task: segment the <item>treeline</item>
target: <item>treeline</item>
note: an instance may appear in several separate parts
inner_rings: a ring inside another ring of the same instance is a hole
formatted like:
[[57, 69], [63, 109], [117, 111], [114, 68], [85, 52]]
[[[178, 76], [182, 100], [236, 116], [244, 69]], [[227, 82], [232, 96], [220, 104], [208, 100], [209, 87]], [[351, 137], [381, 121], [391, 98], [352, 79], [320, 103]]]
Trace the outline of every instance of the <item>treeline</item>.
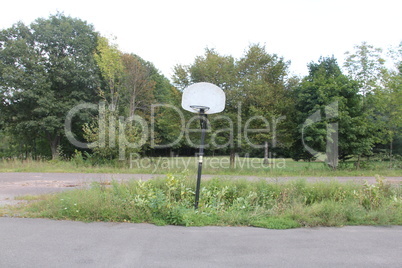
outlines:
[[[338, 164], [338, 160], [344, 161], [352, 158], [356, 159], [359, 166], [361, 157], [379, 156], [383, 159], [391, 160], [394, 154], [402, 154], [402, 74], [401, 47], [391, 52], [395, 67], [388, 68], [381, 50], [364, 42], [351, 52], [347, 52], [344, 66], [345, 74], [334, 57], [322, 57], [316, 62], [308, 63], [309, 74], [303, 78], [292, 76], [289, 72], [290, 62], [275, 54], [268, 54], [262, 45], [251, 45], [240, 59], [220, 54], [214, 50], [207, 49], [204, 55], [198, 57], [189, 66], [176, 66], [174, 70], [173, 82], [180, 89], [194, 82], [207, 81], [218, 85], [226, 91], [227, 101], [225, 115], [232, 116], [240, 114], [243, 121], [233, 120], [235, 129], [240, 129], [243, 135], [235, 135], [235, 146], [230, 146], [230, 155], [250, 153], [250, 154], [267, 158], [271, 155], [290, 157], [296, 160], [323, 160], [335, 168]], [[252, 119], [250, 125], [252, 129], [269, 130], [255, 132], [248, 129], [244, 122], [248, 119]], [[244, 124], [240, 127], [235, 125], [239, 122]]]
[[[99, 158], [112, 159], [117, 157], [118, 148], [112, 139], [108, 139], [101, 150], [95, 146], [87, 150], [74, 146], [66, 137], [65, 124], [66, 116], [71, 109], [83, 103], [103, 103], [107, 112], [107, 128], [119, 128], [118, 116], [140, 115], [149, 120], [150, 108], [151, 103], [179, 103], [180, 95], [167, 78], [158, 71], [153, 64], [134, 54], [123, 53], [107, 39], [94, 30], [93, 26], [79, 19], [69, 17], [62, 14], [57, 14], [45, 19], [38, 19], [28, 26], [20, 22], [0, 32], [0, 96], [1, 100], [0, 113], [0, 136], [1, 142], [0, 153], [1, 157], [47, 157], [56, 158], [60, 156], [70, 158], [77, 149], [94, 155]], [[75, 114], [71, 128], [75, 140], [92, 142], [99, 129], [98, 123], [99, 111], [84, 109]], [[128, 136], [133, 138], [137, 135], [133, 129], [127, 129]], [[149, 149], [148, 143], [138, 150], [147, 153]], [[163, 140], [162, 131], [156, 130], [158, 139]], [[156, 129], [164, 123], [162, 118], [156, 125]], [[164, 113], [161, 108], [158, 113]], [[108, 133], [114, 133], [111, 129]]]
[[[113, 159], [126, 159], [130, 153], [155, 156], [163, 154], [193, 155], [199, 138], [199, 122], [180, 109], [181, 91], [188, 85], [198, 82], [210, 82], [222, 88], [226, 94], [226, 108], [223, 113], [209, 116], [209, 131], [206, 154], [231, 155], [232, 161], [236, 154], [263, 157], [291, 157], [297, 160], [313, 160], [333, 157], [330, 162], [336, 166], [337, 161], [379, 155], [389, 159], [402, 153], [402, 46], [392, 51], [392, 64], [386, 61], [382, 50], [363, 43], [347, 53], [344, 66], [340, 67], [334, 57], [324, 57], [308, 65], [309, 74], [304, 77], [292, 76], [289, 71], [290, 62], [275, 54], [270, 54], [259, 44], [250, 45], [238, 60], [230, 55], [222, 55], [214, 49], [207, 49], [190, 64], [174, 66], [174, 73], [171, 82], [151, 63], [134, 54], [123, 53], [112, 42], [95, 31], [94, 27], [79, 19], [57, 14], [45, 19], [38, 19], [29, 26], [19, 23], [0, 32], [0, 157], [28, 157], [69, 158], [78, 153], [100, 162]], [[70, 133], [66, 133], [66, 118], [73, 108], [85, 103], [94, 103], [98, 109], [81, 109], [73, 115]], [[86, 146], [76, 146], [71, 140], [79, 141]]]

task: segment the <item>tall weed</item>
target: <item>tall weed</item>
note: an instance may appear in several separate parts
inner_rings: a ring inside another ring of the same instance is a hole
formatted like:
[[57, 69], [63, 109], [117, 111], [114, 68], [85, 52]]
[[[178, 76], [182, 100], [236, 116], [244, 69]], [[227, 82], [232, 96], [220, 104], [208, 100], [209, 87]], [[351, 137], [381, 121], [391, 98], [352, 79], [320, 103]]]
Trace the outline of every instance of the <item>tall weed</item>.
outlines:
[[290, 228], [302, 226], [338, 226], [352, 224], [402, 224], [402, 193], [401, 186], [391, 186], [379, 177], [375, 184], [362, 184], [341, 183], [336, 181], [309, 183], [304, 180], [291, 181], [284, 183], [275, 183], [264, 181], [251, 182], [243, 180], [215, 179], [203, 181], [202, 185], [198, 210], [194, 210], [194, 195], [195, 182], [185, 174], [165, 176], [167, 178], [144, 181], [113, 182], [109, 185], [94, 182], [89, 189], [73, 190], [54, 195], [50, 198], [34, 202], [19, 209], [25, 212], [24, 216], [42, 217], [88, 221], [113, 221], [146, 222], [162, 225], [166, 224], [192, 226], [209, 225], [249, 225], [270, 228]]

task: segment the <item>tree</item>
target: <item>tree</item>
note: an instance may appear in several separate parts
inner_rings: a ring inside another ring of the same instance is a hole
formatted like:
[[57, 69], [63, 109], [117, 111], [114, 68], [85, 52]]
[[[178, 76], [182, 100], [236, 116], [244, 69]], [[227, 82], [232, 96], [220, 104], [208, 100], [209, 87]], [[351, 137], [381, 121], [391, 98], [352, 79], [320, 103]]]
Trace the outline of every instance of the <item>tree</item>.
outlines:
[[[101, 126], [96, 118], [92, 123], [84, 125], [85, 138], [90, 142], [95, 142], [91, 148], [95, 156], [102, 158], [123, 160], [127, 152], [132, 153], [144, 152], [149, 149], [149, 145], [157, 144], [161, 139], [163, 143], [170, 139], [172, 135], [181, 130], [174, 122], [181, 123], [168, 110], [156, 104], [156, 108], [152, 110], [152, 105], [157, 103], [166, 102], [171, 104], [176, 101], [178, 92], [162, 74], [149, 62], [134, 54], [121, 53], [116, 45], [111, 45], [107, 39], [100, 39], [97, 49], [96, 59], [101, 68], [102, 76], [106, 82], [100, 89], [101, 95], [106, 103], [110, 103], [109, 108], [105, 110], [103, 126]], [[154, 141], [141, 143], [137, 148], [125, 148], [127, 144], [121, 144], [122, 136], [127, 138], [127, 142], [133, 144], [143, 139], [149, 126], [152, 127], [151, 137]], [[130, 121], [122, 131], [121, 127], [121, 119]], [[103, 143], [95, 143], [101, 135], [105, 137]], [[105, 135], [101, 127], [105, 128], [109, 135]], [[143, 122], [147, 124], [144, 130]], [[167, 123], [168, 127], [162, 128]], [[141, 123], [137, 121], [141, 117]]]
[[[393, 150], [393, 144], [395, 140], [400, 135], [402, 128], [402, 75], [401, 68], [398, 68], [398, 71], [387, 71], [384, 76], [384, 87], [376, 89], [374, 97], [375, 99], [375, 112], [373, 118], [377, 124], [379, 138], [378, 142], [389, 146], [390, 167], [392, 166]], [[399, 66], [402, 66], [401, 62]]]
[[382, 48], [376, 48], [373, 46], [366, 43], [368, 42], [362, 42], [362, 44], [354, 47], [355, 51], [354, 53], [349, 52], [349, 51], [344, 54], [347, 55], [344, 65], [350, 76], [361, 84], [361, 89], [360, 91], [364, 97], [369, 93], [373, 92], [377, 88], [379, 87], [382, 80], [382, 76], [385, 69], [384, 65], [385, 61], [382, 55]]
[[386, 92], [386, 96], [388, 99], [385, 111], [386, 118], [385, 122], [387, 123], [386, 126], [389, 134], [390, 152], [390, 161], [392, 161], [393, 147], [393, 143], [398, 134], [400, 134], [402, 129], [402, 73], [397, 74], [393, 75], [387, 85], [388, 92]]
[[123, 64], [124, 68], [124, 72], [123, 85], [125, 90], [126, 98], [128, 98], [129, 116], [133, 116], [137, 109], [144, 110], [150, 110], [150, 106], [154, 99], [153, 93], [156, 83], [150, 79], [150, 69], [143, 60], [141, 61], [139, 57], [131, 54], [123, 54], [122, 59]]
[[[246, 118], [255, 117], [252, 123], [253, 129], [267, 129], [267, 132], [259, 132], [253, 135], [254, 144], [258, 143], [257, 147], [262, 147], [264, 143], [264, 162], [268, 164], [269, 148], [269, 140], [274, 148], [278, 138], [283, 141], [285, 140], [285, 134], [279, 129], [280, 121], [284, 120], [291, 104], [290, 94], [286, 87], [289, 63], [282, 58], [275, 54], [270, 54], [266, 52], [265, 47], [256, 44], [250, 46], [243, 57], [237, 61], [239, 80], [237, 96], [241, 96], [242, 106], [246, 113]], [[277, 135], [279, 131], [283, 135]]]
[[[123, 54], [116, 45], [111, 45], [107, 39], [103, 37], [99, 39], [95, 58], [100, 68], [102, 76], [106, 82], [104, 86], [100, 88], [100, 94], [105, 102], [109, 104], [103, 115], [99, 115], [104, 119], [101, 126], [96, 118], [93, 122], [84, 126], [85, 138], [92, 143], [91, 148], [97, 157], [103, 158], [114, 159], [118, 158], [122, 161], [125, 157], [128, 143], [134, 144], [143, 138], [142, 120], [149, 119], [151, 103], [155, 100], [153, 94], [156, 83], [150, 79], [150, 63], [146, 62], [138, 56], [131, 54]], [[127, 149], [129, 153], [136, 153], [140, 151], [143, 144]], [[135, 115], [141, 116], [141, 123], [135, 119]], [[105, 139], [101, 142], [97, 142], [102, 135]], [[126, 125], [124, 120], [128, 120], [130, 122]], [[108, 132], [108, 136], [104, 135], [104, 132]]]
[[[206, 49], [204, 55], [196, 57], [194, 63], [188, 66], [176, 66], [173, 78], [174, 83], [181, 89], [192, 83], [201, 82], [208, 82], [218, 85], [226, 92], [226, 109], [221, 115], [230, 120], [215, 120], [212, 115], [210, 120], [214, 122], [212, 132], [219, 129], [219, 134], [212, 137], [221, 144], [228, 144], [227, 148], [216, 148], [225, 153], [229, 150], [231, 166], [233, 166], [236, 153], [240, 151], [250, 152], [255, 144], [268, 144], [267, 140], [272, 140], [275, 146], [276, 138], [275, 134], [277, 130], [273, 130], [277, 122], [272, 125], [272, 120], [280, 118], [288, 109], [290, 104], [290, 97], [286, 86], [288, 62], [275, 54], [266, 53], [265, 47], [255, 43], [249, 47], [242, 58], [236, 59], [230, 56], [221, 55], [212, 49]], [[269, 129], [271, 124], [270, 132], [261, 132], [245, 136], [244, 132], [248, 119], [252, 121], [246, 127], [257, 129]], [[232, 128], [232, 132], [223, 130]]]
[[105, 101], [109, 104], [109, 109], [113, 112], [117, 111], [118, 102], [121, 92], [122, 88], [123, 70], [124, 68], [122, 60], [122, 53], [118, 49], [117, 45], [113, 44], [110, 44], [108, 39], [104, 37], [99, 37], [94, 57], [99, 68], [102, 76], [106, 82], [106, 90], [102, 87], [100, 90], [100, 94]]
[[64, 122], [67, 112], [78, 103], [96, 100], [96, 90], [99, 84], [98, 69], [93, 55], [96, 47], [98, 35], [92, 26], [81, 20], [65, 16], [59, 13], [46, 19], [42, 18], [36, 20], [29, 27], [20, 22], [0, 32], [0, 76], [1, 112], [8, 116], [7, 125], [14, 132], [31, 139], [38, 136], [43, 137], [47, 140], [51, 148], [52, 158], [56, 158], [58, 154], [58, 147], [63, 136]]
[[[299, 124], [294, 136], [293, 153], [293, 158], [298, 159], [311, 159], [312, 155], [306, 153], [307, 148], [313, 148], [318, 152], [327, 152], [327, 157], [339, 150], [339, 160], [345, 160], [353, 156], [359, 156], [370, 151], [373, 145], [374, 141], [370, 133], [366, 118], [363, 112], [362, 96], [358, 94], [359, 90], [359, 86], [357, 82], [349, 78], [342, 73], [337, 63], [336, 58], [321, 58], [317, 63], [309, 63], [309, 75], [303, 79], [300, 85], [295, 92], [295, 98], [297, 114], [295, 120]], [[332, 139], [337, 132], [338, 134], [338, 143], [328, 139]], [[337, 163], [334, 158], [330, 164], [334, 169]], [[338, 131], [334, 126], [333, 124], [338, 124]], [[333, 142], [331, 147], [328, 147], [328, 143]], [[318, 154], [313, 155], [317, 158]]]
[[390, 51], [391, 57], [397, 62], [395, 70], [385, 68], [385, 60], [382, 55], [382, 49], [373, 47], [364, 42], [360, 45], [355, 47], [355, 53], [346, 52], [347, 56], [345, 66], [352, 77], [360, 83], [361, 89], [363, 96], [364, 111], [374, 139], [377, 144], [388, 144], [390, 157], [392, 158], [393, 141], [398, 130], [398, 125], [400, 125], [400, 119], [402, 116], [400, 109], [402, 103], [400, 97], [400, 87], [401, 81], [398, 72], [399, 68], [398, 64], [400, 57], [398, 50]]
[[174, 150], [186, 151], [187, 148], [182, 137], [184, 131], [179, 112], [178, 107], [181, 107], [181, 92], [171, 85], [165, 77], [161, 76], [153, 78], [156, 83], [156, 102], [153, 107], [151, 117], [152, 134], [151, 138], [152, 138], [151, 144], [154, 150], [162, 150], [166, 153], [169, 150], [170, 155], [174, 155]]

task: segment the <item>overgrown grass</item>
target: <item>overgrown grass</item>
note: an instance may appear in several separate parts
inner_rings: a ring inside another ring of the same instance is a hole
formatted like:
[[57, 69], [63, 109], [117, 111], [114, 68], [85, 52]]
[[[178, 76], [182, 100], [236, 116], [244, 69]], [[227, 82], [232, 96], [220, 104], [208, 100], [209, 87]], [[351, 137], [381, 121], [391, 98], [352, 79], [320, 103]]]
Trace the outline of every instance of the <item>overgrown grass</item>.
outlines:
[[300, 227], [358, 225], [402, 225], [402, 185], [389, 185], [379, 178], [375, 184], [367, 184], [340, 183], [336, 181], [309, 183], [303, 180], [299, 180], [282, 183], [270, 183], [264, 180], [253, 182], [242, 180], [213, 179], [202, 182], [201, 196], [198, 210], [194, 210], [194, 180], [190, 180], [184, 175], [169, 175], [164, 179], [119, 183], [115, 181], [110, 185], [95, 183], [88, 189], [79, 189], [47, 196], [18, 207], [12, 207], [12, 213], [25, 217], [38, 217], [84, 221], [102, 221], [148, 223], [159, 225], [167, 225], [201, 226], [210, 225], [235, 226], [253, 226], [266, 228], [281, 229]]
[[[235, 166], [231, 168], [229, 164], [229, 157], [218, 157], [206, 156], [203, 166], [203, 173], [214, 175], [246, 175], [272, 177], [291, 176], [372, 176], [379, 174], [386, 176], [401, 176], [402, 162], [395, 161], [392, 168], [389, 168], [389, 162], [381, 161], [370, 161], [362, 162], [360, 169], [356, 169], [352, 162], [342, 163], [337, 170], [333, 170], [321, 162], [305, 162], [301, 161], [297, 162], [290, 159], [272, 159], [270, 164], [264, 164], [263, 159], [255, 158], [237, 158]], [[188, 170], [196, 174], [198, 163], [198, 158], [192, 157], [161, 157], [159, 158], [143, 158], [139, 159], [135, 158], [130, 161], [111, 161], [100, 164], [92, 163], [81, 158], [75, 158], [70, 161], [54, 160], [49, 161], [17, 160], [0, 160], [0, 172], [56, 172], [103, 173], [162, 174], [179, 173], [183, 170]]]

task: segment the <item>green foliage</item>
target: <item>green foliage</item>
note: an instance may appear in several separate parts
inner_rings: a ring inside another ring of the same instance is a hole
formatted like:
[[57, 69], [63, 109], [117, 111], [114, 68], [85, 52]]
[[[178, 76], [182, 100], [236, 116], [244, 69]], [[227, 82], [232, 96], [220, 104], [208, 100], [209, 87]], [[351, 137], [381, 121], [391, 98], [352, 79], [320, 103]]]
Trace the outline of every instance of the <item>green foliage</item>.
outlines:
[[206, 48], [203, 56], [197, 56], [194, 61], [194, 63], [188, 66], [184, 66], [178, 65], [174, 67], [174, 74], [172, 78], [173, 82], [179, 89], [183, 90], [187, 86], [193, 83], [200, 82], [209, 82], [215, 84], [220, 87], [225, 91], [228, 91], [236, 84], [237, 80], [235, 62], [234, 58], [230, 56], [223, 56], [213, 49]]
[[110, 108], [113, 112], [117, 107], [117, 105], [122, 85], [123, 68], [123, 64], [121, 58], [121, 53], [118, 49], [116, 45], [110, 44], [108, 39], [104, 37], [99, 37], [97, 42], [96, 53], [94, 53], [94, 58], [100, 70], [102, 76], [106, 82], [108, 91], [101, 89], [99, 94], [111, 105]]
[[85, 162], [85, 160], [84, 159], [81, 151], [75, 150], [75, 152], [72, 158], [71, 157], [71, 162], [75, 164], [77, 166], [83, 166]]
[[389, 149], [389, 157], [392, 162], [393, 152], [398, 147], [393, 145], [397, 140], [401, 138], [402, 130], [402, 73], [391, 72], [384, 75], [384, 86], [376, 90], [371, 98], [373, 99], [373, 120], [377, 128], [377, 132], [376, 135], [378, 143], [387, 144]]
[[[124, 75], [123, 79], [124, 93], [121, 105], [126, 106], [128, 110], [127, 115], [132, 116], [140, 111], [140, 115], [149, 117], [151, 103], [155, 101], [154, 92], [156, 88], [156, 82], [152, 80], [151, 75], [152, 68], [154, 68], [152, 64], [146, 62], [138, 56], [131, 54], [123, 54], [122, 58], [122, 62], [124, 66]], [[165, 91], [165, 88], [161, 89]]]
[[385, 62], [384, 58], [382, 56], [382, 49], [373, 47], [372, 45], [367, 44], [367, 42], [362, 42], [361, 44], [354, 47], [355, 50], [354, 53], [350, 52], [349, 51], [345, 53], [347, 56], [345, 61], [344, 66], [347, 70], [349, 74], [352, 78], [360, 83], [361, 89], [360, 90], [364, 97], [368, 94], [374, 91], [381, 86], [382, 78], [383, 74], [386, 70], [384, 66]]
[[[212, 150], [224, 154], [231, 153], [231, 164], [233, 165], [236, 152], [251, 152], [254, 146], [261, 151], [265, 142], [270, 141], [274, 148], [277, 144], [283, 144], [288, 142], [285, 125], [275, 121], [279, 117], [286, 115], [292, 106], [290, 95], [287, 89], [288, 62], [275, 54], [269, 54], [264, 47], [258, 44], [254, 44], [249, 46], [241, 58], [235, 60], [232, 56], [222, 55], [213, 49], [206, 49], [204, 55], [196, 57], [192, 64], [185, 66], [175, 66], [173, 78], [173, 82], [178, 88], [183, 89], [191, 83], [202, 82], [208, 82], [216, 84], [224, 90], [226, 95], [226, 109], [220, 115], [231, 120], [215, 120], [211, 116], [211, 131], [219, 130], [214, 138], [216, 142], [215, 146], [211, 146], [206, 150]], [[246, 123], [249, 118], [256, 118], [248, 125], [248, 129], [265, 129], [255, 134], [249, 131], [247, 137], [243, 135]], [[238, 130], [231, 134], [229, 130]]]
[[[95, 91], [99, 82], [98, 71], [93, 55], [98, 37], [92, 26], [81, 20], [65, 16], [59, 13], [51, 16], [47, 19], [38, 19], [29, 26], [19, 23], [0, 32], [0, 105], [1, 113], [10, 119], [5, 123], [9, 130], [27, 143], [33, 139], [43, 138], [47, 140], [52, 152], [52, 158], [57, 157], [57, 149], [63, 136], [65, 116], [70, 109], [80, 102], [91, 101], [97, 98]], [[82, 120], [83, 114], [80, 114]]]
[[252, 226], [265, 228], [272, 229], [286, 229], [302, 227], [299, 223], [292, 219], [284, 217], [276, 217], [278, 218], [272, 217], [268, 217], [270, 218], [266, 218], [258, 220], [257, 220], [251, 223]]
[[[274, 147], [278, 143], [286, 143], [288, 129], [284, 128], [282, 122], [287, 116], [292, 105], [290, 95], [286, 85], [288, 74], [288, 69], [290, 62], [285, 61], [284, 58], [280, 57], [276, 54], [269, 54], [264, 47], [257, 44], [250, 46], [248, 50], [242, 58], [237, 61], [238, 74], [239, 78], [238, 87], [235, 93], [235, 99], [242, 102], [243, 116], [244, 120], [254, 117], [259, 118], [250, 124], [250, 128], [255, 129], [265, 129], [269, 131], [256, 133], [247, 137], [254, 144], [261, 148], [264, 143], [269, 141]], [[263, 118], [269, 121], [261, 120]], [[282, 116], [282, 120], [278, 119]]]
[[[295, 120], [299, 125], [297, 129], [294, 133], [293, 154], [293, 159], [310, 159], [312, 155], [306, 154], [303, 149], [301, 139], [304, 130], [304, 140], [308, 146], [319, 152], [325, 152], [327, 148], [329, 124], [335, 122], [339, 125], [338, 139], [339, 159], [345, 160], [351, 157], [369, 153], [374, 144], [374, 140], [370, 132], [370, 127], [366, 116], [363, 111], [362, 98], [358, 93], [359, 90], [358, 83], [343, 75], [334, 58], [321, 58], [318, 63], [311, 63], [309, 66], [309, 75], [303, 79], [300, 85], [295, 91], [296, 113]], [[321, 118], [318, 122], [309, 123], [309, 118], [317, 112]], [[328, 114], [328, 108], [335, 102], [335, 111], [334, 115]], [[308, 127], [304, 128], [306, 123], [308, 123]]]
[[[67, 112], [77, 104], [85, 102], [95, 103], [101, 99], [108, 103], [107, 108], [117, 116], [123, 114], [127, 117], [137, 114], [148, 120], [150, 116], [150, 105], [156, 102], [171, 103], [180, 97], [167, 79], [150, 63], [133, 54], [123, 54], [116, 45], [110, 43], [108, 39], [99, 36], [92, 26], [81, 20], [58, 13], [46, 19], [40, 18], [28, 26], [18, 23], [0, 32], [0, 129], [18, 141], [16, 145], [10, 142], [8, 147], [19, 146], [18, 150], [10, 149], [7, 154], [14, 156], [24, 154], [28, 157], [50, 152], [54, 159], [59, 155], [57, 150], [61, 145], [68, 155], [72, 155], [74, 149], [64, 136], [64, 122]], [[87, 111], [82, 111], [74, 117], [72, 131], [78, 140], [84, 140], [82, 126], [85, 123], [92, 125], [91, 116]], [[161, 131], [156, 133], [160, 139], [172, 139]], [[158, 119], [174, 121], [170, 115], [163, 117], [160, 112]], [[43, 149], [43, 140], [50, 145], [48, 150]]]
[[[297, 160], [313, 161], [321, 157], [307, 152], [301, 137], [301, 127], [307, 118], [318, 111], [324, 117], [327, 105], [337, 102], [339, 110], [338, 116], [309, 125], [304, 134], [306, 144], [317, 151], [325, 152], [327, 141], [333, 139], [326, 134], [337, 130], [327, 128], [333, 123], [339, 123], [339, 157], [342, 161], [357, 156], [356, 170], [364, 165], [361, 158], [379, 151], [383, 154], [388, 154], [390, 168], [400, 168], [395, 156], [401, 152], [402, 107], [401, 48], [392, 51], [396, 68], [387, 70], [382, 50], [364, 42], [354, 47], [354, 51], [346, 53], [345, 68], [349, 76], [343, 74], [334, 58], [323, 58], [308, 65], [309, 75], [303, 78], [289, 76], [289, 61], [273, 53], [268, 53], [264, 45], [251, 44], [240, 58], [220, 54], [214, 49], [206, 48], [204, 54], [196, 57], [191, 65], [175, 65], [172, 81], [176, 88], [151, 63], [134, 54], [125, 54], [107, 38], [99, 36], [92, 26], [84, 21], [58, 13], [47, 18], [39, 18], [29, 25], [20, 22], [0, 32], [0, 156], [25, 158], [58, 157], [61, 150], [66, 158], [73, 155], [75, 150], [63, 133], [65, 116], [71, 108], [82, 102], [97, 103], [100, 99], [108, 103], [107, 108], [113, 117], [123, 116], [127, 118], [139, 114], [147, 125], [153, 127], [151, 137], [138, 148], [129, 152], [139, 152], [143, 155], [152, 155], [172, 153], [188, 154], [194, 151], [181, 135], [184, 131], [178, 117], [180, 108], [181, 90], [194, 82], [211, 82], [222, 88], [226, 94], [226, 109], [222, 114], [209, 116], [211, 124], [210, 130], [215, 136], [208, 135], [207, 143], [213, 139], [215, 143], [206, 149], [207, 153], [230, 155], [231, 167], [235, 164], [236, 153], [264, 156], [267, 163], [269, 154], [278, 152], [287, 157], [291, 156]], [[72, 129], [76, 139], [94, 142], [102, 134], [94, 111], [82, 110], [74, 117]], [[119, 147], [110, 145], [117, 144], [118, 140], [106, 138], [105, 147], [93, 146], [92, 154], [84, 157], [99, 163], [116, 159]], [[140, 139], [139, 126], [126, 126], [127, 141], [133, 142]], [[118, 119], [107, 131], [118, 133]], [[200, 138], [195, 134], [190, 139], [194, 145]], [[245, 132], [245, 124], [249, 118], [248, 128], [256, 131]], [[199, 127], [196, 121], [192, 127]], [[187, 112], [185, 120], [191, 116]]]
[[126, 123], [124, 119], [115, 117], [115, 112], [110, 111], [106, 111], [104, 115], [104, 121], [101, 125], [96, 121], [91, 124], [84, 124], [83, 128], [84, 134], [84, 138], [91, 144], [87, 146], [92, 150], [94, 158], [105, 161], [115, 159], [121, 159], [125, 160], [128, 155], [136, 153], [140, 151], [141, 147], [140, 143], [142, 138], [141, 127], [134, 122]]
[[352, 224], [402, 224], [402, 190], [400, 186], [392, 186], [379, 179], [377, 183], [372, 185], [346, 184], [333, 181], [329, 183], [320, 182], [314, 183], [307, 183], [302, 180], [283, 183], [271, 183], [264, 181], [252, 182], [237, 180], [214, 179], [203, 182], [200, 201], [198, 210], [194, 210], [193, 206], [194, 198], [194, 181], [190, 181], [186, 176], [182, 175], [168, 175], [165, 179], [142, 181], [92, 183], [92, 188], [64, 192], [32, 203], [23, 207], [15, 208], [26, 216], [43, 217], [89, 221], [147, 222], [159, 225], [169, 224], [174, 225], [196, 226], [207, 225], [242, 225], [276, 229], [293, 228], [304, 226], [338, 226]]
[[[394, 142], [400, 135], [402, 112], [401, 114], [402, 101], [400, 72], [385, 67], [385, 60], [382, 54], [382, 49], [373, 47], [364, 42], [360, 45], [355, 47], [354, 53], [347, 52], [347, 57], [345, 61], [345, 66], [349, 73], [355, 80], [359, 82], [360, 90], [363, 96], [363, 112], [367, 119], [367, 125], [373, 140], [378, 144], [385, 144], [389, 146], [389, 157], [392, 163], [394, 146]], [[396, 60], [396, 68], [400, 64], [398, 52], [394, 50], [390, 53]]]
[[355, 191], [354, 193], [360, 204], [366, 209], [376, 209], [376, 208], [380, 207], [381, 203], [384, 199], [389, 198], [392, 191], [390, 189], [390, 185], [384, 183], [383, 179], [379, 177], [377, 177], [377, 183], [375, 184], [370, 184], [366, 182], [365, 182], [363, 187], [359, 191]]
[[[166, 147], [166, 145], [171, 144], [171, 149], [177, 149], [183, 146], [184, 142], [183, 139], [177, 141], [178, 138], [183, 130], [181, 125], [181, 121], [177, 119], [179, 115], [176, 109], [181, 106], [181, 93], [178, 89], [171, 85], [170, 81], [157, 70], [152, 64], [148, 62], [147, 65], [149, 69], [149, 78], [155, 85], [153, 93], [154, 99], [152, 103], [154, 106], [150, 113], [151, 119], [151, 124], [154, 123], [154, 136], [152, 138], [154, 144], [150, 144], [151, 149], [157, 149]], [[149, 104], [148, 109], [149, 111]]]

